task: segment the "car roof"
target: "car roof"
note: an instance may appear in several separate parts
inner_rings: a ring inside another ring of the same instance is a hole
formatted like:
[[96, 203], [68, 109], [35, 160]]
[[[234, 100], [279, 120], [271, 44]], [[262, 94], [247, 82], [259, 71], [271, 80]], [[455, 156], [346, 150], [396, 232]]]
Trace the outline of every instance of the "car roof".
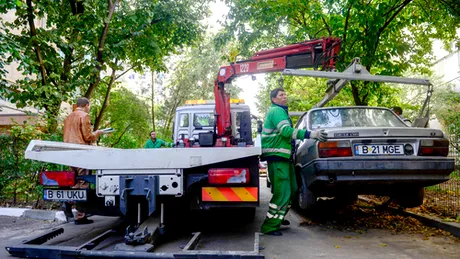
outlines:
[[313, 108], [308, 111], [312, 111], [319, 110], [334, 109], [357, 109], [380, 109], [387, 110], [391, 111], [391, 109], [386, 107], [372, 106], [334, 106], [330, 107], [323, 107]]

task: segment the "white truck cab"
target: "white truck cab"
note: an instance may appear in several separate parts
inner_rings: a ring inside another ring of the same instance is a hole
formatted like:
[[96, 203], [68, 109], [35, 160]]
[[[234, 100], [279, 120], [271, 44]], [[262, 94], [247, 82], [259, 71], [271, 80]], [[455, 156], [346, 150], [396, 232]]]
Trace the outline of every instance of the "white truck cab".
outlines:
[[[175, 144], [180, 139], [188, 139], [193, 138], [198, 141], [199, 133], [212, 132], [214, 131], [215, 117], [215, 102], [212, 100], [190, 100], [183, 106], [178, 107], [176, 110], [173, 133], [173, 137]], [[248, 105], [244, 104], [244, 100], [240, 99], [231, 99], [231, 116], [233, 137], [237, 139], [240, 138], [241, 126], [241, 119], [243, 112], [249, 113], [250, 109]]]

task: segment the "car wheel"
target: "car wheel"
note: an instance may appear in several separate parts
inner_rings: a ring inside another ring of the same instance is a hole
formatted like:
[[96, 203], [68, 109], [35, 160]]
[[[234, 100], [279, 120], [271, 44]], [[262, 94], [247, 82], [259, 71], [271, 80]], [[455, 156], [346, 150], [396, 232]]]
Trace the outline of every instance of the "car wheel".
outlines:
[[309, 210], [313, 208], [316, 204], [317, 198], [303, 183], [301, 186], [301, 187], [298, 192], [298, 205], [301, 209], [305, 210]]
[[421, 188], [411, 189], [399, 195], [396, 199], [399, 205], [406, 208], [411, 208], [420, 206], [423, 204], [424, 196], [424, 189], [423, 187]]

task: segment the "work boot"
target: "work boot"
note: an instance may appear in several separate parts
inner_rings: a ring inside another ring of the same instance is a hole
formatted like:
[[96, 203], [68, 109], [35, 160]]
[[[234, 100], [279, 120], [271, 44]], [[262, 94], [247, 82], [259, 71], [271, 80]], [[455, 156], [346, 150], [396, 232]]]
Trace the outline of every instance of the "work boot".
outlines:
[[79, 219], [74, 221], [75, 224], [78, 225], [90, 224], [94, 222], [94, 221], [87, 218], [87, 217], [83, 217], [85, 218]]
[[281, 225], [285, 225], [284, 226], [290, 225], [290, 221], [288, 220], [283, 220], [281, 224]]
[[282, 236], [282, 233], [279, 231], [273, 231], [265, 233], [265, 235], [280, 236]]

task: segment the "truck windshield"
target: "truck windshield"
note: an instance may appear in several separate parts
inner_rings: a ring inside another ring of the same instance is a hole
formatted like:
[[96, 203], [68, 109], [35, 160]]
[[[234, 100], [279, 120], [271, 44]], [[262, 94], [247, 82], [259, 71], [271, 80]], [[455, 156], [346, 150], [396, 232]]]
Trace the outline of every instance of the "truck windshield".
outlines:
[[212, 113], [195, 113], [194, 116], [193, 121], [193, 125], [195, 128], [206, 127], [210, 127], [214, 126], [214, 114]]
[[352, 127], [407, 127], [407, 125], [397, 118], [391, 111], [385, 109], [371, 108], [367, 107], [365, 108], [350, 108], [328, 109], [317, 110], [310, 113], [310, 121], [312, 129], [321, 128]]

